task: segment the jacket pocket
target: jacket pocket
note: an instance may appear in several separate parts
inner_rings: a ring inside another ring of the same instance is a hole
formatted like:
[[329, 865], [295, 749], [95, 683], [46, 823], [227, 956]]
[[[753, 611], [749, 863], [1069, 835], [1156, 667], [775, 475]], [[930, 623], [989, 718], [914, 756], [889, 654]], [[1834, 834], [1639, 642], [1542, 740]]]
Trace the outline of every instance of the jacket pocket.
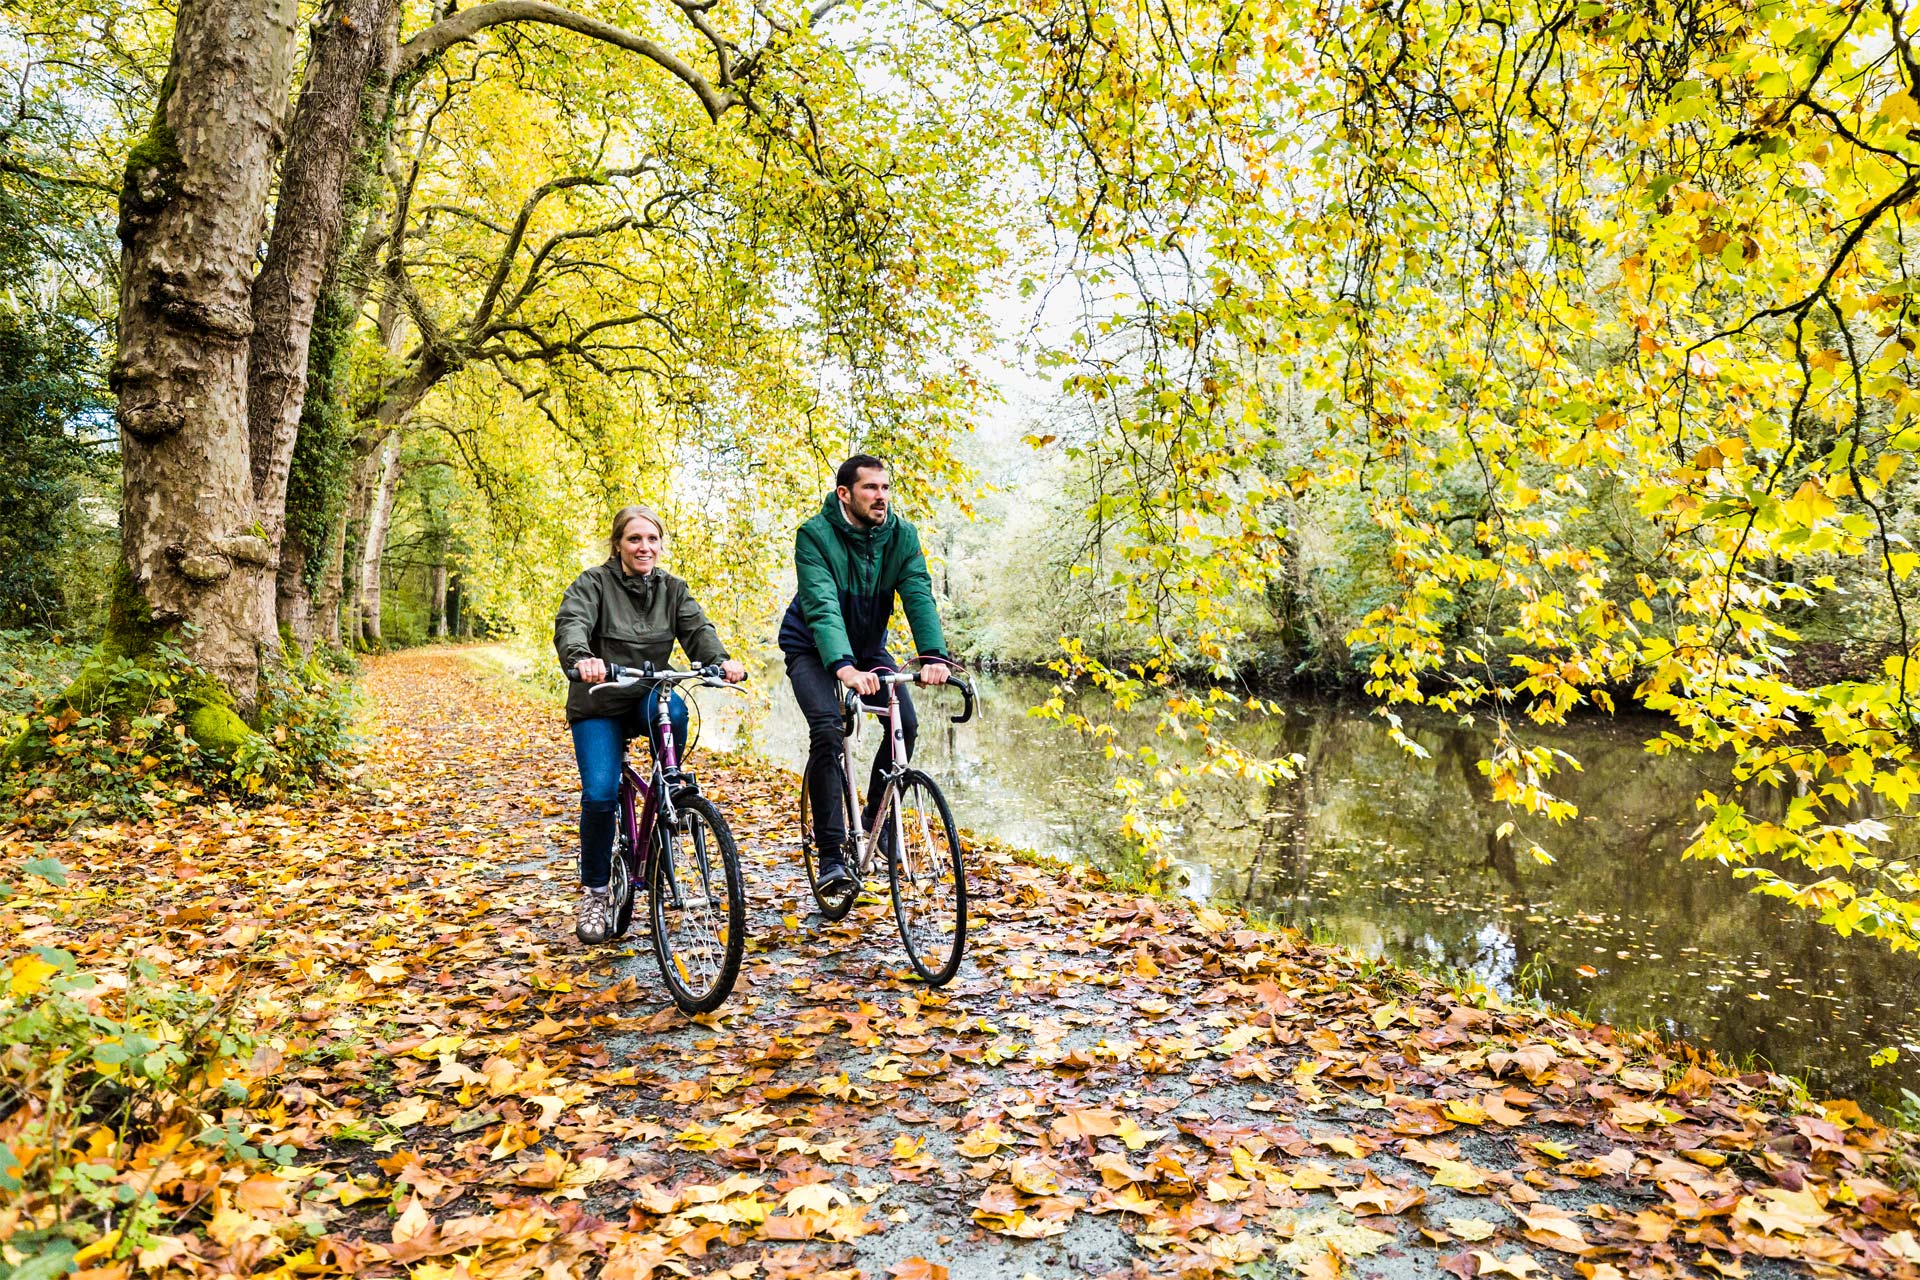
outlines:
[[624, 666], [639, 666], [650, 660], [659, 665], [670, 659], [673, 634], [666, 629], [641, 626], [609, 628], [601, 634], [605, 660]]

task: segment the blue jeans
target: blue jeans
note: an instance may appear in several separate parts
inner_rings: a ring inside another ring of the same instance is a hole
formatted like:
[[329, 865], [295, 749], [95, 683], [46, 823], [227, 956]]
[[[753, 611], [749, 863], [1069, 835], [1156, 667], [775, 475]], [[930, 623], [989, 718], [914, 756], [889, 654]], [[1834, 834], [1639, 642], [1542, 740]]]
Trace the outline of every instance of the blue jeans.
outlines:
[[[582, 782], [579, 866], [582, 886], [602, 889], [609, 883], [611, 854], [615, 835], [622, 764], [629, 740], [645, 735], [653, 747], [653, 723], [658, 701], [658, 689], [649, 693], [641, 706], [616, 717], [597, 717], [573, 722], [570, 727]], [[683, 758], [689, 723], [687, 705], [678, 693], [671, 695], [668, 712], [677, 758]]]

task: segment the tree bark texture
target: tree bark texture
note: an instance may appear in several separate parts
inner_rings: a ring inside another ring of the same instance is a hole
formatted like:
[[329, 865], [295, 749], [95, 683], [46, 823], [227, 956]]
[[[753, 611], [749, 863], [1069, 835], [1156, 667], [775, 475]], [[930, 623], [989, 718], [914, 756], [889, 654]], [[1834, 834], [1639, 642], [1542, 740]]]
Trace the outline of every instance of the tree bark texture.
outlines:
[[335, 606], [336, 642], [357, 648], [364, 638], [361, 622], [363, 550], [384, 463], [387, 432], [368, 432], [356, 444], [357, 456], [351, 478], [347, 507], [341, 525], [338, 555], [330, 567], [330, 577], [323, 589]]
[[312, 601], [312, 629], [315, 639], [335, 647], [342, 645], [342, 575], [347, 539], [349, 515], [345, 509], [330, 531], [325, 562], [322, 567], [319, 584]]
[[367, 648], [377, 648], [383, 643], [381, 616], [382, 563], [401, 471], [399, 466], [400, 442], [398, 431], [389, 435], [383, 447], [383, 463], [368, 520], [362, 548], [361, 568], [362, 582], [360, 595], [362, 637]]
[[[342, 242], [367, 200], [382, 146], [398, 49], [398, 0], [329, 0], [313, 24], [307, 78], [296, 106], [267, 256], [253, 287], [252, 306], [255, 325], [250, 348], [248, 424], [254, 492], [265, 536], [281, 563], [268, 604], [304, 647], [312, 642], [305, 570], [308, 547], [286, 547], [290, 473], [310, 382], [309, 359], [316, 318], [328, 289], [341, 287], [341, 259], [357, 247]], [[341, 465], [335, 456], [319, 463]]]
[[123, 456], [123, 562], [132, 590], [160, 628], [195, 623], [185, 647], [248, 708], [256, 695], [259, 652], [275, 643], [272, 614], [261, 607], [274, 556], [257, 523], [247, 437], [247, 370], [253, 270], [295, 46], [294, 0], [185, 0], [178, 13], [172, 56], [153, 127], [130, 156], [119, 209], [122, 250], [119, 345], [113, 376]]
[[304, 654], [311, 651], [315, 638], [315, 622], [313, 600], [307, 586], [309, 560], [304, 544], [295, 539], [283, 539], [274, 584], [274, 613], [278, 626], [291, 636]]
[[[316, 309], [377, 168], [397, 77], [414, 76], [447, 49], [495, 25], [534, 23], [563, 28], [651, 59], [693, 89], [714, 119], [736, 103], [726, 48], [697, 15], [690, 19], [717, 50], [719, 85], [652, 40], [540, 0], [504, 0], [447, 16], [401, 46], [397, 0], [324, 0], [313, 29], [307, 79], [296, 105], [272, 228], [264, 225], [297, 41], [296, 0], [180, 0], [169, 70], [152, 130], [130, 155], [121, 197], [122, 283], [115, 378], [123, 456], [123, 560], [140, 625], [166, 632], [188, 623], [187, 651], [222, 682], [245, 711], [253, 705], [261, 656], [277, 647], [276, 613], [304, 640], [309, 628], [305, 564], [318, 553], [328, 560], [316, 620], [322, 633], [336, 630], [342, 582], [365, 589], [369, 562], [375, 601], [397, 443], [380, 442], [388, 466], [374, 495], [381, 524], [357, 561], [324, 513], [325, 543], [313, 536], [284, 564], [288, 485], [308, 387]], [[461, 360], [430, 350], [412, 376], [399, 379], [369, 415], [391, 429]], [[270, 236], [257, 280], [253, 270], [263, 234]], [[327, 450], [329, 468], [343, 463], [338, 448]]]
[[432, 639], [444, 639], [447, 635], [446, 614], [448, 579], [448, 569], [443, 556], [430, 566], [430, 597], [429, 634]]

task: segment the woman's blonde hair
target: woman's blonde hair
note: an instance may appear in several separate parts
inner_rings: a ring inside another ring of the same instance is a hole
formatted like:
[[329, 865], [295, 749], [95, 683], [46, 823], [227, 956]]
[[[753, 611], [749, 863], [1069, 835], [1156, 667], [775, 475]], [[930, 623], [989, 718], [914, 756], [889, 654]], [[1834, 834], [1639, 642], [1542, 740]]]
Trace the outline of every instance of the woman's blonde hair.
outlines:
[[666, 535], [663, 519], [652, 509], [644, 505], [635, 504], [622, 507], [613, 517], [609, 539], [610, 552], [617, 556], [619, 552], [619, 545], [628, 525], [635, 519], [643, 519], [652, 524], [664, 543]]

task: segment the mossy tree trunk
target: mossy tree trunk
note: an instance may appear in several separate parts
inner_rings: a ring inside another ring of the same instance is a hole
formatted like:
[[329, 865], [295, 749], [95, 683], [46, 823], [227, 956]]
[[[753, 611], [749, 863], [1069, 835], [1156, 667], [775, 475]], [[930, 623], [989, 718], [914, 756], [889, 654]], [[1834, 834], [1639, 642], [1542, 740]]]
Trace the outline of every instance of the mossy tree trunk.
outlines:
[[[189, 0], [180, 11], [170, 71], [154, 128], [129, 159], [120, 223], [125, 262], [117, 371], [125, 478], [123, 550], [131, 590], [160, 634], [186, 625], [187, 651], [215, 676], [244, 711], [254, 704], [260, 659], [278, 646], [277, 619], [304, 609], [280, 607], [281, 583], [305, 582], [318, 539], [307, 537], [283, 563], [289, 479], [305, 400], [311, 335], [344, 220], [369, 198], [368, 157], [379, 144], [398, 55], [397, 0], [329, 0], [316, 19], [306, 82], [294, 111], [271, 224], [265, 219], [297, 38], [292, 0]], [[268, 249], [256, 277], [252, 267], [264, 231]]]
[[118, 352], [113, 373], [122, 443], [124, 587], [147, 625], [164, 632], [195, 624], [184, 640], [189, 652], [246, 707], [255, 697], [260, 652], [276, 643], [272, 612], [263, 608], [262, 580], [270, 582], [273, 552], [258, 521], [247, 439], [247, 377], [254, 257], [261, 236], [295, 46], [294, 0], [186, 0], [179, 9], [171, 61], [152, 128], [129, 157], [119, 210], [122, 257]]
[[[122, 280], [114, 384], [122, 439], [124, 608], [109, 647], [121, 650], [175, 634], [243, 711], [255, 704], [261, 658], [278, 647], [277, 611], [300, 631], [311, 562], [336, 521], [324, 518], [349, 460], [338, 450], [322, 450], [313, 478], [326, 493], [321, 520], [283, 566], [288, 494], [307, 396], [316, 312], [341, 251], [342, 233], [366, 208], [396, 93], [444, 53], [497, 25], [539, 24], [564, 29], [650, 59], [693, 91], [714, 120], [740, 101], [725, 85], [731, 64], [720, 49], [721, 87], [655, 41], [541, 0], [492, 0], [460, 13], [436, 7], [436, 22], [401, 44], [397, 0], [323, 0], [313, 26], [306, 79], [290, 120], [284, 119], [298, 41], [296, 0], [182, 0], [177, 13], [170, 64], [151, 131], [129, 156], [121, 198]], [[437, 350], [383, 395], [376, 421], [390, 432], [453, 366]], [[274, 218], [266, 218], [281, 144], [289, 139]], [[368, 542], [376, 573], [385, 530]], [[345, 570], [363, 570], [367, 560], [343, 556]], [[328, 378], [323, 393], [337, 400], [339, 386]]]
[[330, 534], [341, 520], [352, 461], [352, 424], [344, 403], [353, 332], [365, 300], [368, 254], [361, 243], [361, 229], [379, 188], [379, 163], [390, 131], [398, 54], [398, 0], [332, 0], [315, 23], [308, 77], [297, 108], [268, 259], [255, 286], [256, 330], [252, 348], [249, 427], [256, 492], [264, 501], [281, 494], [280, 517], [263, 522], [280, 559], [272, 604], [281, 627], [306, 651], [315, 643], [313, 590], [326, 559]]
[[362, 611], [364, 551], [374, 503], [383, 476], [389, 433], [383, 430], [363, 430], [355, 441], [356, 458], [351, 475], [346, 512], [341, 524], [340, 553], [330, 567], [330, 580], [322, 588], [323, 601], [335, 605], [340, 644], [358, 648], [363, 641]]
[[320, 569], [312, 604], [312, 627], [316, 640], [338, 648], [342, 643], [342, 574], [348, 540], [351, 499], [350, 489], [348, 503], [328, 531], [325, 556]]

